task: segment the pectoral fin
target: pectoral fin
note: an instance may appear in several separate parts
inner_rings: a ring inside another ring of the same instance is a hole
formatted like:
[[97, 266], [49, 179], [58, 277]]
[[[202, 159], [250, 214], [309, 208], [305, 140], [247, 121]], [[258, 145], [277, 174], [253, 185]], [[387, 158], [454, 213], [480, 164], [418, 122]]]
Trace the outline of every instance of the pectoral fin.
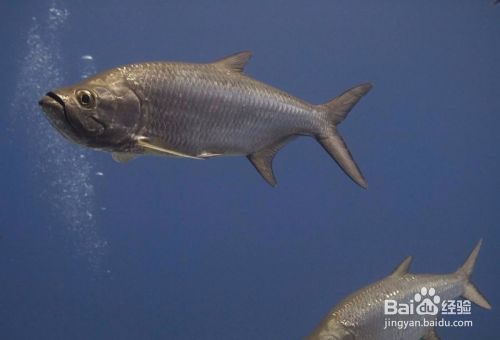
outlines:
[[423, 340], [440, 340], [440, 338], [437, 334], [435, 328], [429, 328], [425, 335], [424, 334]]
[[179, 157], [185, 158], [200, 159], [204, 159], [199, 157], [190, 155], [170, 149], [162, 145], [160, 141], [156, 140], [152, 140], [142, 137], [137, 140], [138, 145], [145, 149], [147, 151], [153, 153]]
[[259, 151], [258, 151], [247, 156], [247, 157], [261, 175], [271, 186], [275, 187], [277, 184], [273, 171], [272, 166], [272, 162], [277, 152], [287, 143], [292, 140], [296, 136], [290, 136], [286, 138]]
[[214, 157], [221, 156], [224, 154], [222, 153], [217, 153], [207, 152], [203, 152], [200, 154], [196, 156], [199, 158], [209, 158]]
[[135, 158], [137, 155], [131, 153], [117, 152], [113, 152], [112, 155], [113, 160], [119, 163], [125, 163]]

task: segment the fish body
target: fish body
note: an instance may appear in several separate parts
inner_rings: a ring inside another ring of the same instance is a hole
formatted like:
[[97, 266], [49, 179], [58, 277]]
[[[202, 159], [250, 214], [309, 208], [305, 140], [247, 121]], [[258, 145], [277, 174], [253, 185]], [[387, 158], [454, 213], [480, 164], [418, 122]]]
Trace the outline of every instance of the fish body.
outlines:
[[[480, 247], [481, 242], [479, 242], [461, 267], [454, 273], [440, 275], [418, 274], [407, 273], [412, 257], [406, 258], [396, 269], [392, 274], [381, 280], [362, 288], [348, 296], [331, 310], [307, 339], [312, 340], [325, 340], [404, 339], [438, 339], [434, 329], [426, 327], [409, 327], [400, 329], [396, 327], [386, 327], [385, 320], [389, 317], [385, 313], [385, 301], [389, 299], [405, 303], [413, 302], [417, 299], [416, 294], [420, 294], [422, 300], [427, 297], [436, 303], [436, 307], [441, 311], [441, 301], [453, 300], [461, 296], [489, 310], [491, 306], [477, 290], [470, 280], [470, 276]], [[435, 320], [438, 314], [432, 315], [419, 315], [414, 313], [410, 315], [391, 315], [391, 319], [410, 321], [420, 320], [422, 325], [424, 319]]]
[[279, 149], [296, 136], [306, 135], [315, 137], [348, 175], [362, 187], [366, 187], [366, 182], [336, 128], [362, 96], [371, 89], [371, 84], [361, 84], [323, 105], [313, 105], [245, 75], [243, 69], [250, 56], [250, 52], [241, 52], [211, 63], [201, 64], [174, 62], [155, 62], [131, 64], [115, 68], [86, 79], [78, 84], [49, 92], [41, 99], [40, 104], [51, 122], [62, 134], [73, 141], [93, 148], [111, 152], [116, 160], [125, 161], [138, 155], [146, 153], [201, 159], [217, 156], [246, 155], [269, 184], [275, 185], [276, 181], [272, 169], [272, 160]]

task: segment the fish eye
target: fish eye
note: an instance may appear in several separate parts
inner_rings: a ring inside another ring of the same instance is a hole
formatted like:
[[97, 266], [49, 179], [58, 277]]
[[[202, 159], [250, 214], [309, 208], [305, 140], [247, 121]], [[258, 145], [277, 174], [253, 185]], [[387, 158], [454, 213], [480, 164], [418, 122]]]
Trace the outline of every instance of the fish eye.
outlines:
[[95, 107], [95, 98], [94, 96], [90, 91], [86, 90], [80, 90], [76, 92], [76, 96], [79, 103], [82, 107], [87, 108], [91, 108]]

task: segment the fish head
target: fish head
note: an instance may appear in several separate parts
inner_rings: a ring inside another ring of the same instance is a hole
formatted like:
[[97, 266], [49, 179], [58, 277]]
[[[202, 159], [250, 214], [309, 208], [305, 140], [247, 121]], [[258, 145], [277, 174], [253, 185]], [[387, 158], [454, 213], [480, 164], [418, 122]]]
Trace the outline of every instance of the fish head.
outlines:
[[90, 78], [75, 85], [50, 91], [38, 102], [51, 124], [64, 136], [73, 142], [95, 148], [113, 151], [131, 142], [132, 136], [139, 122], [140, 114], [140, 101], [134, 92], [122, 81], [109, 76]]

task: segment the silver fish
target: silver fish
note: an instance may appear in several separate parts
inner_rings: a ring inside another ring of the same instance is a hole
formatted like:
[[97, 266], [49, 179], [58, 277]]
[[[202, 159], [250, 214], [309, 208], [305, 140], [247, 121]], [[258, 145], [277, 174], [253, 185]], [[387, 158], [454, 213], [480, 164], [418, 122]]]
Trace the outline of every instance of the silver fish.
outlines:
[[104, 71], [77, 84], [48, 92], [39, 102], [52, 125], [71, 141], [97, 149], [112, 152], [114, 159], [122, 163], [144, 153], [200, 159], [228, 155], [245, 155], [269, 184], [275, 187], [276, 181], [272, 168], [272, 160], [279, 149], [298, 135], [314, 136], [317, 140], [353, 181], [365, 189], [368, 185], [337, 130], [337, 125], [344, 120], [351, 109], [373, 86], [367, 83], [357, 86], [345, 92], [336, 98], [322, 105], [312, 105], [275, 88], [255, 80], [243, 74], [243, 69], [251, 55], [247, 50], [207, 64], [197, 64], [177, 62], [153, 62], [132, 64]]
[[[438, 339], [434, 328], [424, 327], [409, 327], [405, 329], [399, 329], [395, 327], [386, 327], [385, 302], [388, 299], [406, 303], [411, 302], [416, 299], [416, 294], [427, 295], [431, 298], [439, 295], [439, 299], [434, 301], [452, 300], [461, 296], [486, 309], [492, 309], [487, 301], [479, 292], [470, 280], [471, 275], [481, 244], [480, 240], [462, 266], [454, 273], [441, 275], [417, 274], [407, 273], [412, 259], [408, 257], [388, 276], [351, 294], [331, 310], [307, 339], [312, 340], [358, 340], [369, 339], [373, 340], [382, 339]], [[416, 320], [423, 321], [424, 316], [429, 319], [429, 315], [397, 315], [397, 319], [405, 321]], [[434, 319], [442, 310], [442, 305], [437, 301], [435, 313]]]

